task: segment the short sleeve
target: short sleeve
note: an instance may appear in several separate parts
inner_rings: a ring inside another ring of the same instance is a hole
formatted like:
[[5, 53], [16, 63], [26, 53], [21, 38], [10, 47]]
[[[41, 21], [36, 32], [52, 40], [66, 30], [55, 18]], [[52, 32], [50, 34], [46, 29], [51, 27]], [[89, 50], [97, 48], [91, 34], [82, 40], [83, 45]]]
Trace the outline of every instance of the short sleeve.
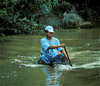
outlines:
[[41, 40], [41, 47], [46, 51], [50, 45], [47, 41], [43, 40]]

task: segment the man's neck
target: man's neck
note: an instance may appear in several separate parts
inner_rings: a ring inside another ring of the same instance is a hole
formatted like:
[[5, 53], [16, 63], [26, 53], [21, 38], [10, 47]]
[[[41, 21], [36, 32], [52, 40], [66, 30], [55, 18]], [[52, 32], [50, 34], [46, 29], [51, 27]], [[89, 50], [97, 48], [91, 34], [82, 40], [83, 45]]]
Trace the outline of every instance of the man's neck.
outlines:
[[50, 37], [46, 36], [46, 38], [50, 41], [52, 41], [52, 37]]

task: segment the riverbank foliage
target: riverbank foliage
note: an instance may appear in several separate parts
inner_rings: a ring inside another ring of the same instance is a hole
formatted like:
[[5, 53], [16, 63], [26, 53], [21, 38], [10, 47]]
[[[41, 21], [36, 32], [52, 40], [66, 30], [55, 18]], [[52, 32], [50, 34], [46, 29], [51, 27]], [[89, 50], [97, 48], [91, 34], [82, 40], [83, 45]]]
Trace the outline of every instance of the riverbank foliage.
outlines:
[[51, 25], [55, 28], [64, 28], [75, 27], [79, 26], [83, 24], [84, 25], [83, 21], [88, 21], [88, 24], [91, 25], [99, 25], [100, 21], [100, 17], [97, 12], [93, 9], [88, 7], [86, 3], [85, 2], [81, 7], [81, 9], [78, 4], [71, 4], [70, 2], [66, 2], [66, 0], [1, 0], [0, 5], [0, 31], [1, 35], [6, 34], [23, 34], [21, 33], [30, 34], [34, 34], [43, 33], [43, 30], [46, 25]]

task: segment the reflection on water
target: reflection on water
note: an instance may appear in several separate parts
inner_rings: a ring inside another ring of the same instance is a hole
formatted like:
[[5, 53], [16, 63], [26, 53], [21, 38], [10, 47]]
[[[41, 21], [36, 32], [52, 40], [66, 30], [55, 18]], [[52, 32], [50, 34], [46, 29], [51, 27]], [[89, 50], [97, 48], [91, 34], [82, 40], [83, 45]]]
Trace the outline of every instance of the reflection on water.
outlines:
[[[67, 65], [57, 64], [53, 67], [50, 67], [46, 65], [37, 64], [37, 60], [39, 59], [40, 55], [40, 49], [41, 51], [40, 44], [40, 40], [43, 36], [24, 35], [10, 36], [9, 36], [5, 38], [0, 38], [0, 47], [0, 86], [75, 86], [73, 85], [80, 86], [99, 86], [100, 84], [99, 79], [100, 81], [100, 36], [99, 29], [92, 29], [88, 30], [84, 29], [76, 30], [70, 29], [72, 30], [62, 30], [59, 32], [61, 33], [57, 32], [53, 35], [58, 38], [62, 44], [63, 42], [66, 43], [66, 48], [71, 59], [72, 59], [72, 64], [73, 64], [72, 68], [68, 63]], [[58, 35], [60, 34], [64, 34], [62, 35]]]
[[60, 84], [58, 80], [60, 77], [62, 73], [51, 69], [46, 68], [42, 68], [43, 72], [45, 73], [46, 79], [46, 86], [60, 86]]

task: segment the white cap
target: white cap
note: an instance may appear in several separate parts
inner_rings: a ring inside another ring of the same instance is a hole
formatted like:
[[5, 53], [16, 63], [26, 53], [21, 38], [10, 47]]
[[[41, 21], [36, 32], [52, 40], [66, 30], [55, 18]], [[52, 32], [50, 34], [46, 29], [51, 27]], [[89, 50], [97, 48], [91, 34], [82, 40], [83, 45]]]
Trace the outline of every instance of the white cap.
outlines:
[[54, 32], [54, 31], [52, 26], [46, 26], [45, 30], [49, 31], [50, 32]]

